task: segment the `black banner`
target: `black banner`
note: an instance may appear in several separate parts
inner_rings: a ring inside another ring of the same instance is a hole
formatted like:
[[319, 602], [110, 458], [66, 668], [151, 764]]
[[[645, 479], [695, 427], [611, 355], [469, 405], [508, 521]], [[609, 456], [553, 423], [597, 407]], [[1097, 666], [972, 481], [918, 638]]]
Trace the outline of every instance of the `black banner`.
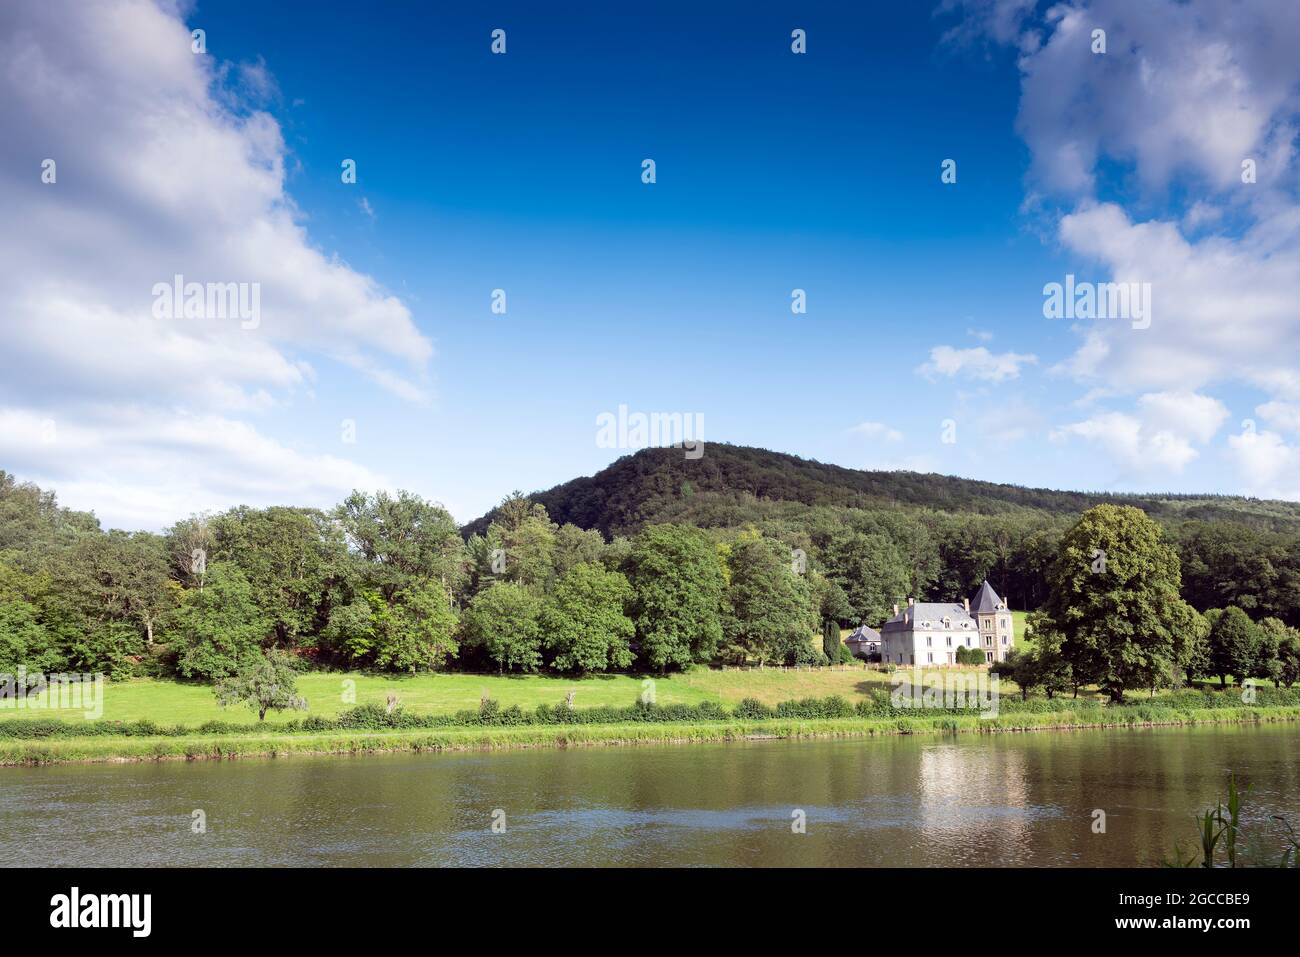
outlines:
[[913, 941], [933, 932], [938, 943], [968, 924], [985, 932], [1024, 934], [1039, 929], [1067, 935], [1198, 936], [1229, 945], [1236, 935], [1285, 931], [1292, 926], [1296, 884], [1293, 870], [918, 870], [729, 870], [722, 874], [704, 870], [451, 870], [265, 869], [101, 870], [45, 869], [4, 871], [7, 931], [12, 940], [77, 935], [84, 942], [93, 937], [128, 945], [196, 940], [196, 934], [257, 929], [259, 943], [375, 943], [376, 926], [407, 923], [471, 927], [492, 935], [549, 935], [562, 927], [628, 935], [653, 914], [672, 921], [690, 914], [694, 922], [711, 914], [759, 944], [772, 920], [836, 917], [867, 922], [873, 937], [899, 935]]

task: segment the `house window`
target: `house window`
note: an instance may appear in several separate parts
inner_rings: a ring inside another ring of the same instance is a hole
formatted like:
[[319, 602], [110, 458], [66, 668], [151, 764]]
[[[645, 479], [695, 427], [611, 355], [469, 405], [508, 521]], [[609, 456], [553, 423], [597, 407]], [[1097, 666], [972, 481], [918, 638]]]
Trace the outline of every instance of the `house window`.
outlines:
[[915, 664], [915, 657], [914, 652], [913, 654], [909, 654], [909, 664]]
[[993, 658], [993, 652], [986, 652], [986, 661], [992, 662]]
[[947, 636], [946, 641], [947, 646], [950, 647], [952, 646], [952, 638], [951, 636]]
[[1003, 635], [1002, 638], [1002, 646], [1006, 646], [1008, 642], [1007, 636]]
[[927, 663], [933, 663], [933, 654], [931, 653], [927, 653]]
[[985, 642], [986, 646], [992, 646], [993, 641], [991, 636], [985, 636]]
[[926, 639], [926, 643], [927, 647], [932, 647], [932, 637], [927, 635]]

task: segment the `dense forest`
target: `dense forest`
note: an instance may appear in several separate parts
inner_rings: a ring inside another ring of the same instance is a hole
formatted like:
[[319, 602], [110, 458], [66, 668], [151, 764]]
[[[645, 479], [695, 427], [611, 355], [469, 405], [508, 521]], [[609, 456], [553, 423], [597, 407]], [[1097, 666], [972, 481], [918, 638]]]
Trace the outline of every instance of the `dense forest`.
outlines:
[[[688, 460], [679, 449], [647, 449], [622, 458], [600, 472], [529, 496], [555, 520], [615, 536], [630, 534], [647, 524], [676, 523], [699, 527], [724, 540], [737, 529], [751, 528], [835, 564], [861, 553], [859, 579], [876, 578], [880, 597], [855, 605], [855, 620], [877, 625], [883, 609], [901, 594], [924, 600], [948, 600], [970, 595], [986, 577], [1015, 609], [1036, 610], [1046, 599], [1046, 569], [1064, 533], [1085, 510], [1104, 503], [1137, 507], [1160, 523], [1182, 559], [1182, 595], [1198, 610], [1237, 605], [1260, 617], [1273, 616], [1300, 625], [1300, 504], [1229, 496], [1127, 495], [1030, 489], [932, 474], [857, 471], [756, 448], [711, 443], [703, 457]], [[466, 534], [482, 533], [497, 516], [496, 510], [466, 526]], [[872, 576], [865, 563], [880, 566]]]
[[446, 668], [576, 673], [744, 662], [814, 663], [843, 654], [836, 626], [879, 623], [900, 599], [955, 600], [971, 595], [987, 577], [1014, 608], [1040, 612], [1046, 628], [1068, 572], [1061, 564], [1083, 516], [1111, 503], [1151, 524], [1173, 563], [1167, 593], [1197, 616], [1228, 608], [1275, 630], [1300, 625], [1300, 508], [1293, 504], [1228, 497], [1120, 496], [1034, 490], [932, 475], [859, 472], [756, 449], [711, 444], [702, 459], [686, 459], [681, 450], [650, 449], [622, 458], [600, 473], [527, 497], [517, 493], [462, 530], [441, 506], [409, 493], [353, 494], [333, 509], [236, 507], [217, 514], [187, 516], [162, 533], [105, 531], [93, 515], [60, 507], [54, 494], [0, 471], [0, 672], [73, 670], [207, 680], [234, 675], [274, 649], [308, 665], [405, 671]]
[[[650, 448], [625, 456], [591, 477], [578, 478], [528, 497], [544, 506], [555, 521], [598, 529], [607, 535], [630, 533], [645, 524], [679, 521], [700, 526], [729, 526], [755, 520], [764, 504], [783, 502], [809, 506], [832, 506], [862, 510], [919, 508], [936, 511], [997, 515], [1026, 511], [1073, 518], [1092, 506], [1107, 503], [1135, 506], [1157, 519], [1239, 523], [1258, 530], [1300, 532], [1300, 503], [1205, 495], [1123, 495], [1038, 489], [907, 471], [861, 471], [758, 448], [709, 443], [702, 457], [689, 460], [679, 448]], [[482, 532], [494, 515], [490, 513], [466, 526], [467, 533]]]

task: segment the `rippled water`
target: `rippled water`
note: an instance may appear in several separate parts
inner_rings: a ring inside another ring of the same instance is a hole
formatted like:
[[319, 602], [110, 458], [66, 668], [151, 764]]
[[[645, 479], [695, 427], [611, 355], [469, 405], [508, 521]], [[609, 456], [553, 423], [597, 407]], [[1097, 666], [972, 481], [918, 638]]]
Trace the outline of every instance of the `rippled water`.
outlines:
[[[1251, 782], [1248, 813], [1265, 827], [1270, 814], [1289, 813], [1300, 824], [1300, 727], [1281, 726], [1101, 731], [809, 742], [761, 741], [722, 745], [654, 746], [493, 753], [243, 759], [238, 761], [0, 769], [0, 828], [10, 849], [5, 864], [126, 865], [789, 865], [793, 866], [1136, 865], [1157, 863], [1178, 842], [1195, 843], [1192, 814], [1218, 797], [1229, 769]], [[1106, 812], [1106, 834], [1092, 833], [1094, 808]], [[206, 813], [206, 833], [191, 832], [193, 810]], [[806, 815], [806, 833], [791, 832], [796, 810]], [[503, 834], [491, 830], [497, 810], [505, 825]]]

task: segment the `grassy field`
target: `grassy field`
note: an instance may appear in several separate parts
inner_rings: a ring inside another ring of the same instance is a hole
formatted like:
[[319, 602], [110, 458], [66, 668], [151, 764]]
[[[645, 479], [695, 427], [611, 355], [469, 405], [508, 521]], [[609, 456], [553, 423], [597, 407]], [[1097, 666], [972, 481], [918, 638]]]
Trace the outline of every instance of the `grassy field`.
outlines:
[[[641, 696], [647, 680], [653, 680], [656, 702], [666, 705], [713, 701], [731, 707], [749, 696], [769, 705], [792, 699], [840, 695], [852, 703], [868, 695], [870, 688], [888, 686], [889, 676], [856, 664], [843, 669], [829, 668], [806, 671], [776, 668], [743, 671], [702, 669], [663, 677], [612, 675], [576, 679], [534, 675], [518, 676], [456, 674], [378, 675], [359, 673], [319, 673], [303, 675], [298, 682], [299, 692], [308, 700], [308, 714], [333, 717], [355, 704], [384, 704], [389, 694], [397, 694], [404, 709], [419, 714], [447, 714], [477, 708], [484, 693], [507, 708], [515, 704], [530, 712], [540, 704], [559, 705], [570, 691], [575, 693], [574, 707], [629, 706]], [[162, 725], [197, 726], [209, 721], [248, 721], [247, 710], [219, 708], [210, 686], [165, 680], [141, 679], [105, 684], [102, 721], [150, 720]], [[269, 713], [267, 724], [303, 718], [303, 712]], [[40, 714], [71, 720], [84, 720], [80, 711], [48, 710]], [[35, 711], [0, 709], [0, 719], [34, 716]], [[1023, 636], [1024, 612], [1014, 612], [1017, 641]], [[1003, 691], [1014, 692], [1014, 685], [1005, 682]]]
[[1013, 626], [1013, 631], [1017, 644], [1027, 640], [1025, 629], [1028, 613], [1023, 611], [1016, 611], [1012, 610]]
[[[783, 700], [839, 694], [852, 702], [866, 696], [869, 687], [887, 687], [888, 675], [856, 665], [842, 671], [828, 668], [811, 671], [780, 670], [722, 671], [702, 669], [683, 675], [649, 678], [620, 675], [576, 679], [531, 675], [518, 677], [463, 674], [423, 674], [415, 676], [370, 675], [359, 673], [319, 673], [300, 676], [297, 689], [308, 700], [308, 714], [332, 717], [355, 704], [384, 704], [389, 694], [396, 694], [407, 711], [424, 714], [447, 714], [477, 708], [484, 693], [506, 708], [516, 704], [528, 711], [540, 704], [559, 705], [572, 690], [575, 707], [630, 706], [642, 695], [646, 680], [653, 680], [655, 699], [660, 704], [694, 704], [708, 700], [731, 706], [750, 696], [773, 706]], [[159, 724], [197, 726], [212, 720], [249, 721], [250, 711], [218, 707], [211, 686], [163, 680], [139, 679], [105, 683], [102, 720], [115, 721], [151, 720]], [[81, 711], [2, 709], [0, 718], [44, 716], [83, 721]], [[269, 713], [267, 724], [302, 718], [303, 712]], [[354, 682], [355, 702], [344, 700], [347, 682]]]
[[[570, 691], [575, 693], [574, 707], [629, 706], [641, 696], [648, 678], [653, 678], [656, 700], [661, 704], [695, 704], [710, 700], [730, 707], [751, 696], [770, 706], [791, 699], [840, 695], [852, 703], [866, 696], [871, 686], [889, 683], [888, 675], [855, 664], [842, 671], [835, 668], [801, 671], [774, 668], [747, 671], [699, 669], [686, 675], [652, 676], [607, 675], [577, 679], [535, 675], [515, 676], [454, 674], [376, 675], [361, 673], [320, 673], [303, 675], [298, 681], [299, 691], [308, 701], [310, 714], [331, 718], [355, 704], [385, 703], [388, 694], [397, 694], [404, 709], [420, 714], [448, 714], [477, 707], [484, 693], [507, 708], [515, 704], [528, 711], [540, 704], [558, 705]], [[102, 721], [150, 720], [162, 725], [198, 726], [208, 721], [247, 721], [247, 711], [220, 709], [210, 686], [166, 680], [141, 679], [105, 683]], [[81, 711], [55, 709], [40, 713], [68, 720], [83, 720]], [[1012, 611], [1017, 642], [1023, 641], [1026, 612]], [[301, 712], [269, 713], [267, 723], [280, 723], [304, 717]], [[0, 722], [11, 717], [32, 717], [34, 712], [0, 707]], [[1005, 682], [1004, 691], [1013, 692], [1015, 686]]]

